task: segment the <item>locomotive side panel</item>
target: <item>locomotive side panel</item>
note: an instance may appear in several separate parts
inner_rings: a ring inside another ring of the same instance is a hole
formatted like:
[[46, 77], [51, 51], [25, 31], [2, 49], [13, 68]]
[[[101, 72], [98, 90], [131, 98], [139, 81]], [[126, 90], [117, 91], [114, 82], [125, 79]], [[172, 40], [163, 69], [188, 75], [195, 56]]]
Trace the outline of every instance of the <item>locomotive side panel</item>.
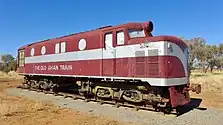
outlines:
[[[27, 74], [42, 75], [57, 75], [77, 77], [91, 77], [98, 78], [111, 77], [125, 79], [136, 79], [148, 82], [149, 84], [157, 86], [166, 86], [187, 84], [186, 79], [187, 74], [186, 73], [187, 67], [185, 63], [187, 61], [182, 50], [185, 47], [171, 37], [166, 36], [154, 37], [143, 37], [135, 39], [127, 39], [127, 33], [123, 34], [119, 32], [121, 28], [120, 27], [116, 29], [109, 28], [111, 29], [104, 31], [97, 31], [89, 32], [63, 37], [29, 45], [26, 50], [25, 67]], [[167, 51], [167, 47], [170, 42], [173, 50], [174, 51], [170, 52]], [[33, 47], [35, 51], [32, 51]], [[179, 83], [175, 82], [179, 80]]]
[[101, 58], [102, 54], [102, 50], [99, 48], [103, 45], [100, 42], [100, 35], [98, 32], [94, 32], [90, 35], [91, 34], [81, 34], [72, 36], [64, 37], [57, 39], [48, 40], [43, 42], [32, 44], [27, 47], [26, 46], [25, 61], [25, 74], [46, 75], [80, 75], [99, 76], [101, 71], [101, 62], [97, 60], [97, 61], [93, 59], [97, 58]]
[[41, 75], [45, 75], [68, 76], [78, 76], [76, 75], [83, 76], [99, 76], [100, 74], [100, 62], [93, 60], [88, 60], [84, 61], [72, 61], [54, 62], [48, 63], [50, 62], [44, 63], [38, 63], [30, 64], [26, 64], [26, 74]]
[[[108, 77], [121, 77], [121, 79], [133, 79], [137, 78], [148, 82], [149, 84], [154, 85], [163, 86], [187, 84], [186, 79], [186, 70], [187, 68], [183, 61], [187, 58], [181, 50], [179, 46], [173, 45], [173, 52], [171, 53], [163, 52], [162, 45], [170, 42], [160, 41], [156, 41], [155, 44], [160, 45], [159, 53], [151, 52], [151, 48], [145, 49], [140, 48], [139, 44], [115, 47], [112, 51], [114, 51], [116, 55], [115, 56], [109, 51], [103, 48], [88, 50], [68, 52], [63, 53], [46, 55], [40, 56], [26, 57], [26, 73], [30, 74], [41, 75], [59, 75], [76, 76], [95, 77], [99, 78]], [[103, 63], [103, 70], [102, 72], [101, 65]], [[175, 78], [184, 80], [180, 81]], [[167, 81], [173, 82], [173, 83], [165, 82]], [[174, 80], [180, 83], [174, 82]]]
[[119, 58], [121, 59], [116, 59], [116, 72], [115, 76], [122, 77], [127, 77], [125, 76], [132, 77], [131, 74], [131, 70], [132, 72], [131, 67], [131, 60], [128, 58]]

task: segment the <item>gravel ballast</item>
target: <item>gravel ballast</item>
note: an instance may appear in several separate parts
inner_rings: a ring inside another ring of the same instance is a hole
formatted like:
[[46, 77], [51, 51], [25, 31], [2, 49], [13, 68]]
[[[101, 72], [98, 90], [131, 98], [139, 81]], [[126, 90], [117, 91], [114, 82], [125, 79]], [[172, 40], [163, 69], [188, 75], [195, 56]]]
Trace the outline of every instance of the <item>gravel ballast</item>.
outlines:
[[182, 116], [175, 117], [171, 115], [162, 115], [156, 112], [140, 110], [139, 111], [135, 111], [129, 108], [122, 107], [118, 108], [113, 107], [112, 105], [106, 104], [100, 105], [94, 102], [90, 102], [86, 103], [81, 100], [75, 100], [67, 98], [65, 99], [61, 96], [56, 96], [48, 94], [40, 93], [32, 91], [24, 90], [15, 88], [11, 88], [7, 90], [8, 94], [12, 96], [22, 96], [31, 99], [42, 101], [50, 102], [57, 106], [64, 107], [83, 112], [87, 112], [92, 115], [110, 117], [108, 118], [123, 122], [132, 122], [133, 124], [152, 125], [200, 125], [223, 124], [223, 110], [218, 110], [210, 109], [204, 110], [194, 109], [181, 115]]

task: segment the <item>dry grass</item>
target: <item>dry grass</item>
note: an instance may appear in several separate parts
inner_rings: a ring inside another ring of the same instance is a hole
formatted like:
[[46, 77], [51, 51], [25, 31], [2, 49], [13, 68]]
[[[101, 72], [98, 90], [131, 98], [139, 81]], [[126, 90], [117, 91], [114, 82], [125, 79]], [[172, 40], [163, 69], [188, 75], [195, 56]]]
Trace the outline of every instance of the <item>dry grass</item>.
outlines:
[[0, 111], [0, 117], [5, 116], [11, 116], [15, 114], [16, 112], [17, 114], [18, 109], [19, 109], [17, 104], [12, 104], [0, 103], [0, 108], [1, 106]]
[[70, 125], [82, 125], [86, 124], [93, 125], [117, 125], [124, 124], [110, 119], [109, 118], [92, 116], [86, 113], [82, 113], [78, 111], [75, 111], [68, 109], [57, 107], [53, 105], [49, 102], [48, 103], [39, 101], [31, 100], [21, 97], [8, 96], [5, 90], [10, 87], [14, 87], [21, 83], [21, 79], [10, 78], [9, 79], [7, 75], [3, 76], [4, 74], [0, 77], [0, 125], [64, 125], [62, 124]]
[[30, 113], [40, 111], [46, 110], [50, 106], [40, 101], [32, 101], [32, 103], [17, 103], [22, 100], [22, 97], [10, 97], [3, 93], [0, 93], [0, 117], [12, 116], [15, 115], [25, 113]]
[[27, 100], [27, 99], [20, 97], [13, 97], [5, 95], [0, 95], [0, 101], [1, 99], [0, 107], [1, 105], [0, 112], [0, 123], [6, 125], [58, 125], [63, 125], [61, 124], [72, 125], [86, 124], [97, 125], [117, 125], [121, 124], [121, 123], [102, 117], [91, 116], [85, 113], [83, 113], [76, 111], [72, 111], [68, 109], [56, 107], [50, 104], [43, 103], [43, 102]]
[[[5, 108], [1, 108], [0, 111], [0, 116], [12, 116], [13, 114], [15, 115], [21, 113], [30, 113], [38, 111], [42, 111], [50, 107], [51, 106], [40, 101], [30, 101], [25, 99], [21, 97], [12, 97], [7, 95], [3, 93], [1, 93], [0, 98], [0, 105]], [[21, 101], [29, 101], [29, 103], [22, 103], [24, 102], [18, 103]]]
[[202, 90], [204, 91], [217, 92], [215, 93], [223, 92], [223, 72], [206, 73], [196, 72], [192, 72], [190, 81], [192, 82], [190, 83], [197, 83], [202, 85]]
[[202, 107], [206, 107], [213, 108], [223, 109], [223, 94], [222, 96], [223, 90], [223, 72], [215, 71], [213, 73], [207, 72], [209, 73], [204, 73], [196, 71], [197, 72], [192, 72], [191, 79], [190, 78], [191, 83], [196, 83], [201, 84], [202, 88], [202, 93], [198, 95], [194, 93], [191, 93], [191, 97], [194, 98], [200, 98], [203, 100], [201, 104]]
[[14, 71], [11, 71], [7, 73], [5, 73], [1, 71], [0, 72], [0, 79], [6, 79], [10, 80], [21, 79], [24, 77], [20, 75]]

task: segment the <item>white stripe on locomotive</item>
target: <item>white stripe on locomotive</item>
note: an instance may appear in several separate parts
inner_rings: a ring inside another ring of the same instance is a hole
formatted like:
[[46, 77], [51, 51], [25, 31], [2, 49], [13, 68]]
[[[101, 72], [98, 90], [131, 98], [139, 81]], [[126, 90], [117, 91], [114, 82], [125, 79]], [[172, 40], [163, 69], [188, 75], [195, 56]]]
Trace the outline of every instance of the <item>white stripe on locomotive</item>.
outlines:
[[[123, 58], [138, 57], [135, 54], [136, 51], [145, 51], [145, 56], [175, 56], [178, 58], [179, 58], [183, 65], [185, 73], [185, 76], [188, 76], [187, 65], [187, 60], [186, 56], [180, 47], [174, 43], [169, 42], [165, 41], [162, 41], [158, 42], [149, 42], [151, 43], [153, 47], [143, 48], [142, 49], [140, 44], [138, 44], [122, 46], [115, 47], [113, 51], [108, 51], [103, 48], [96, 49], [90, 50], [78, 51], [62, 53], [56, 54], [44, 55], [29, 57], [25, 57], [25, 64], [38, 63], [57, 62], [75, 61], [84, 60], [89, 60], [108, 59], [119, 58]], [[158, 54], [154, 53], [148, 53], [149, 48], [150, 49], [158, 49]], [[167, 51], [167, 47], [169, 43], [170, 44], [172, 45], [173, 52], [171, 52]], [[116, 55], [111, 54], [111, 52], [112, 52]]]

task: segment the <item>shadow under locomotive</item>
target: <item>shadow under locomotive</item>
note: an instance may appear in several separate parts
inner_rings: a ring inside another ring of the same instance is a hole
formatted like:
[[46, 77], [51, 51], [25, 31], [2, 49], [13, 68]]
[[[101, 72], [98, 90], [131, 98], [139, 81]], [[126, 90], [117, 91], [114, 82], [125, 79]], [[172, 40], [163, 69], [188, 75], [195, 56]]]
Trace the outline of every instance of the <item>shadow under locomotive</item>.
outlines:
[[191, 98], [191, 101], [187, 104], [179, 108], [178, 107], [179, 112], [178, 116], [180, 116], [189, 112], [192, 110], [196, 109], [201, 110], [207, 110], [207, 108], [201, 107], [200, 106], [200, 105], [202, 101], [202, 99], [198, 98]]

